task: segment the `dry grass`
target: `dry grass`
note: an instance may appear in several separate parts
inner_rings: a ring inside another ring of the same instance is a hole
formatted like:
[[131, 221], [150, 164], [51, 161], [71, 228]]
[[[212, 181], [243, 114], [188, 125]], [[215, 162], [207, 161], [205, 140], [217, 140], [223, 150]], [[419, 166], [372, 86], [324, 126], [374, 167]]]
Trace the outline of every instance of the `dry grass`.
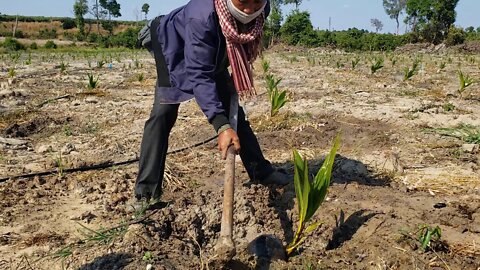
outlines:
[[465, 256], [480, 256], [480, 247], [474, 240], [472, 243], [458, 244], [450, 245], [449, 248], [450, 252], [455, 254], [459, 254]]
[[417, 175], [416, 179], [411, 179], [405, 178], [403, 181], [406, 186], [410, 189], [415, 190], [429, 191], [429, 192], [452, 195], [457, 194], [462, 191], [466, 189], [476, 189], [480, 188], [480, 180], [478, 176], [463, 176], [459, 177], [450, 175], [444, 175], [442, 174], [434, 176], [432, 175], [422, 175], [419, 171], [415, 174]]

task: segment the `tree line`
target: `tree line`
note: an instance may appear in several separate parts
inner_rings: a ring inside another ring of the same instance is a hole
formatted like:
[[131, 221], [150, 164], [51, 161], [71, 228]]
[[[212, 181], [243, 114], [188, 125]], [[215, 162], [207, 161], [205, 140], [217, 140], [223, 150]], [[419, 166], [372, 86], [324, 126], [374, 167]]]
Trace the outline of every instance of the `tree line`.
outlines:
[[[436, 44], [444, 42], [448, 45], [454, 45], [462, 43], [466, 40], [480, 40], [480, 28], [469, 27], [465, 29], [455, 27], [456, 14], [455, 9], [460, 0], [382, 0], [383, 7], [387, 15], [396, 22], [396, 32], [391, 34], [380, 34], [384, 23], [374, 17], [370, 21], [375, 32], [354, 28], [341, 31], [335, 31], [315, 29], [312, 24], [309, 12], [300, 10], [303, 0], [270, 0], [271, 6], [271, 12], [265, 25], [264, 46], [268, 46], [276, 42], [281, 42], [291, 45], [316, 46], [329, 46], [349, 50], [392, 50], [406, 43], [425, 42]], [[103, 47], [117, 46], [136, 47], [136, 34], [139, 29], [139, 25], [133, 25], [121, 33], [114, 35], [114, 29], [120, 21], [112, 19], [121, 17], [121, 5], [115, 0], [75, 0], [73, 7], [74, 20], [66, 18], [63, 22], [63, 29], [69, 29], [75, 27], [79, 30], [72, 39], [96, 43]], [[294, 5], [294, 10], [285, 17], [282, 12], [283, 5]], [[141, 10], [147, 20], [150, 7], [149, 3], [144, 3]], [[52, 32], [41, 32], [41, 36], [45, 38], [55, 38], [57, 34]], [[405, 25], [405, 34], [399, 35], [402, 18]], [[109, 34], [102, 34], [100, 27]], [[96, 24], [96, 32], [92, 29]]]
[[[310, 14], [306, 11], [299, 11], [302, 0], [271, 0], [271, 14], [267, 20], [265, 34], [265, 46], [275, 42], [282, 42], [292, 45], [317, 46], [331, 46], [349, 50], [390, 50], [407, 43], [426, 42], [436, 44], [444, 42], [448, 45], [455, 45], [460, 44], [467, 40], [480, 40], [480, 27], [476, 29], [472, 26], [465, 29], [455, 27], [456, 15], [455, 8], [460, 0], [382, 0], [383, 7], [387, 15], [396, 22], [396, 34], [377, 34], [383, 27], [383, 23], [375, 18], [370, 20], [372, 26], [376, 31], [372, 33], [366, 30], [354, 28], [341, 31], [335, 31], [314, 29], [310, 19]], [[284, 20], [281, 7], [286, 4], [294, 4], [295, 8]], [[399, 35], [402, 14], [406, 28], [405, 34]]]

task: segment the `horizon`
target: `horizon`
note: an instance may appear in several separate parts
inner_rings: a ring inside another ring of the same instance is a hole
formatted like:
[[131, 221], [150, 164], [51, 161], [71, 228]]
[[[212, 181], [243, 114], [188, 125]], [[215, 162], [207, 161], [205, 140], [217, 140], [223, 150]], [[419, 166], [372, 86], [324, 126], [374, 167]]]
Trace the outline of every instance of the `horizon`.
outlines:
[[[384, 26], [380, 33], [396, 33], [396, 23], [385, 12], [381, 0], [343, 0], [335, 2], [318, 0], [305, 0], [300, 6], [300, 11], [308, 11], [311, 15], [311, 19], [313, 26], [317, 29], [344, 30], [352, 28], [364, 29], [374, 33], [374, 29], [371, 25], [370, 20], [376, 18], [380, 20]], [[55, 17], [69, 17], [73, 18], [73, 6], [74, 0], [63, 1], [53, 0], [38, 1], [30, 0], [22, 0], [25, 4], [20, 7], [11, 1], [1, 0], [7, 2], [2, 4], [0, 11], [1, 15], [7, 15]], [[119, 0], [122, 16], [117, 20], [128, 21], [140, 21], [144, 19], [144, 14], [140, 12], [142, 4], [147, 3], [151, 6], [148, 18], [167, 13], [172, 10], [187, 3], [189, 0], [174, 0], [162, 3], [146, 0], [141, 1], [137, 0], [131, 1]], [[464, 28], [471, 26], [476, 28], [480, 26], [475, 11], [480, 9], [480, 2], [472, 0], [460, 0], [456, 8], [457, 16], [455, 25]], [[282, 9], [284, 19], [294, 9], [294, 5], [284, 5]], [[400, 17], [400, 33], [405, 33], [405, 25], [403, 22], [404, 16]], [[85, 18], [93, 18], [89, 13]], [[92, 1], [89, 1], [90, 6]]]

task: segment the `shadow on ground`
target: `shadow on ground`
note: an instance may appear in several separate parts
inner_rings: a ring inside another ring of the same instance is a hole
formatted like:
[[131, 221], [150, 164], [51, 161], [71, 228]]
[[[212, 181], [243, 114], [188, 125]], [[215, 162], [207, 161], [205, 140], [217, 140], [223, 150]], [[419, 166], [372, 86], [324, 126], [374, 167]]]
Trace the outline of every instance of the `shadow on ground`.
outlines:
[[360, 210], [351, 214], [345, 221], [345, 215], [343, 211], [341, 211], [339, 216], [336, 221], [336, 226], [333, 232], [333, 236], [329, 241], [327, 245], [326, 250], [330, 250], [335, 249], [341, 246], [344, 242], [349, 241], [362, 225], [366, 223], [366, 222], [379, 213], [371, 213], [365, 214], [366, 210]]
[[91, 263], [86, 264], [78, 268], [77, 270], [107, 270], [105, 269], [114, 270], [121, 270], [125, 268], [132, 260], [133, 256], [131, 254], [123, 253], [112, 253], [94, 259]]

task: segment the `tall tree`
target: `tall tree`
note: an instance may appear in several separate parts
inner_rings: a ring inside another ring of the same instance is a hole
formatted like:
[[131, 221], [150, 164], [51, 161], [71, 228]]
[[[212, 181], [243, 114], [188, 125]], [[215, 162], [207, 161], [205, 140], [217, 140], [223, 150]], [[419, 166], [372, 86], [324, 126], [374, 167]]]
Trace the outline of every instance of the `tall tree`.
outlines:
[[295, 4], [295, 7], [298, 11], [298, 9], [301, 4], [303, 0], [283, 0], [284, 4]]
[[102, 15], [100, 11], [101, 9], [100, 4], [99, 6], [98, 0], [93, 0], [93, 3], [89, 13], [96, 19], [97, 30], [97, 34], [100, 34], [100, 20], [102, 19]]
[[403, 14], [404, 8], [405, 10], [407, 0], [383, 0], [383, 5], [385, 10], [387, 14], [390, 18], [395, 20], [397, 24], [397, 28], [396, 32], [398, 35], [400, 26], [399, 17], [402, 12]]
[[375, 29], [377, 33], [383, 29], [383, 24], [379, 19], [375, 18], [374, 18], [372, 19], [371, 20], [371, 24]]
[[459, 1], [460, 0], [407, 0], [406, 11], [407, 16], [405, 21], [411, 25], [413, 31], [419, 34], [423, 40], [437, 44], [443, 41], [447, 35], [450, 28], [454, 23], [456, 19], [456, 13], [455, 8]]
[[83, 38], [85, 35], [85, 22], [84, 17], [88, 12], [88, 4], [87, 0], [76, 0], [73, 7], [74, 11], [74, 16], [75, 14], [77, 28], [79, 29], [79, 37]]
[[102, 12], [107, 15], [108, 15], [108, 18], [110, 21], [112, 16], [116, 18], [122, 16], [120, 12], [121, 6], [116, 0], [99, 0], [99, 2], [100, 6], [104, 9], [100, 12]]
[[108, 18], [108, 20], [103, 20], [102, 23], [102, 27], [109, 32], [110, 35], [113, 35], [113, 31], [116, 25], [116, 22], [112, 21], [111, 18], [114, 17], [116, 18], [122, 16], [120, 12], [120, 8], [121, 8], [120, 4], [115, 0], [99, 0], [99, 3], [102, 10], [99, 12]]
[[147, 20], [147, 15], [149, 11], [150, 5], [148, 3], [144, 3], [142, 6], [142, 11], [145, 15], [145, 20]]
[[275, 41], [274, 40], [278, 35], [280, 31], [281, 25], [283, 18], [281, 7], [281, 0], [271, 0], [271, 12], [269, 16], [265, 25], [266, 29], [270, 31], [271, 37], [271, 41]]

